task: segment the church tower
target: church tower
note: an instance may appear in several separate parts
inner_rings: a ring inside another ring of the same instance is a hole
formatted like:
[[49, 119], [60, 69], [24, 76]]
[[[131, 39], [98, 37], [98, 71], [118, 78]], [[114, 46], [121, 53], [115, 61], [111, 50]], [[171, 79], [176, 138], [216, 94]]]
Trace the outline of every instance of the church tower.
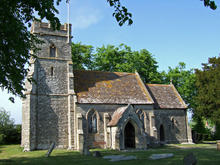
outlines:
[[49, 145], [53, 142], [55, 143], [57, 148], [72, 148], [74, 143], [73, 136], [73, 125], [74, 107], [73, 74], [71, 56], [71, 41], [69, 41], [71, 34], [71, 25], [65, 24], [61, 26], [60, 30], [53, 31], [49, 23], [35, 22], [32, 23], [31, 32], [44, 42], [36, 46], [41, 49], [35, 54], [38, 58], [32, 58], [30, 62], [31, 63], [30, 70], [27, 77], [31, 77], [35, 80], [32, 83], [26, 82], [26, 97], [23, 101], [22, 112], [22, 144], [27, 151], [37, 149], [48, 149]]

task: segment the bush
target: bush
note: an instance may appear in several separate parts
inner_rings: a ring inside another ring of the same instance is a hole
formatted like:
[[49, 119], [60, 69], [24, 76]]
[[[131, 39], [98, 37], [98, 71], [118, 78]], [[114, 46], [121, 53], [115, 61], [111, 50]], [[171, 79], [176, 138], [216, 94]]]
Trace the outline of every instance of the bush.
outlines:
[[205, 126], [205, 123], [203, 118], [196, 116], [195, 115], [193, 119], [194, 123], [192, 126], [193, 133], [192, 131], [193, 139], [193, 141], [196, 143], [203, 142], [201, 141], [208, 140], [212, 140], [214, 139], [214, 135], [211, 131], [211, 129]]
[[14, 125], [13, 128], [12, 128], [8, 130], [7, 131], [7, 137], [5, 137], [5, 143], [8, 144], [20, 144], [21, 140], [21, 125]]
[[21, 139], [21, 125], [15, 125], [13, 120], [11, 118], [10, 120], [10, 115], [4, 108], [0, 108], [0, 144], [16, 144], [20, 143]]
[[215, 140], [220, 140], [220, 124], [218, 123], [216, 123], [216, 127], [215, 136]]
[[5, 139], [6, 135], [2, 134], [0, 134], [0, 144], [4, 144], [5, 143]]

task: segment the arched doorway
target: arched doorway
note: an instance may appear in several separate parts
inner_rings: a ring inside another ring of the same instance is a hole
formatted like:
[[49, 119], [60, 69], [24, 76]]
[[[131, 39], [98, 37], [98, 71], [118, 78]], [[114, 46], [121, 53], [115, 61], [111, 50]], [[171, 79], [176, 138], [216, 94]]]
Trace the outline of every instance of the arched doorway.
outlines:
[[135, 129], [133, 125], [129, 122], [128, 122], [125, 127], [124, 130], [124, 142], [125, 148], [135, 148]]
[[165, 141], [165, 137], [164, 128], [162, 124], [160, 127], [160, 141], [163, 142]]

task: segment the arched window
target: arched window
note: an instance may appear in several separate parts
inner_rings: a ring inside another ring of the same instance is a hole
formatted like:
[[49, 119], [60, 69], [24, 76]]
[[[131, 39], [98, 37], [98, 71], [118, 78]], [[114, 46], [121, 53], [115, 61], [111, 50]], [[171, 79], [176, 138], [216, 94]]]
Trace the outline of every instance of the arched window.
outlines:
[[173, 116], [171, 119], [171, 128], [174, 129], [177, 123], [175, 119], [174, 118]]
[[91, 133], [97, 133], [97, 121], [98, 123], [97, 117], [98, 119], [97, 112], [94, 110], [90, 110], [87, 115], [88, 125], [88, 132]]
[[50, 57], [56, 57], [56, 48], [54, 44], [53, 43], [50, 47]]
[[145, 114], [143, 110], [140, 109], [139, 108], [136, 112], [139, 118], [143, 123], [144, 125], [145, 115]]

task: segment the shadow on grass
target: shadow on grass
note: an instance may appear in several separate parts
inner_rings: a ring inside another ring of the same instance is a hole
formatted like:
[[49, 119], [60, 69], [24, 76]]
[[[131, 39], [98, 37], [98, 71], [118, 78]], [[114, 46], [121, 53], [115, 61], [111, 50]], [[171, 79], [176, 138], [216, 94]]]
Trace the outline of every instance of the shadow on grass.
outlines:
[[5, 148], [4, 145], [0, 145], [0, 153], [2, 153], [2, 149]]
[[[213, 149], [206, 149], [208, 148], [202, 149], [197, 148], [189, 149], [181, 149], [167, 146], [160, 148], [154, 149], [150, 149], [145, 151], [141, 151], [125, 152], [109, 150], [99, 150], [103, 156], [108, 155], [133, 155], [137, 157], [137, 160], [122, 161], [116, 162], [111, 162], [102, 158], [98, 158], [91, 156], [83, 156], [78, 152], [74, 151], [58, 150], [54, 150], [51, 155], [51, 156], [47, 158], [45, 157], [46, 151], [36, 151], [25, 153], [19, 152], [14, 155], [8, 159], [0, 159], [0, 164], [9, 165], [20, 165], [24, 164], [37, 165], [70, 165], [68, 164], [75, 165], [73, 164], [80, 165], [113, 165], [111, 164], [118, 165], [134, 165], [132, 164], [140, 165], [144, 165], [148, 164], [153, 165], [182, 165], [184, 156], [190, 152], [193, 152], [196, 157], [197, 157], [199, 165], [216, 165], [220, 164], [220, 153]], [[150, 160], [149, 158], [151, 154], [160, 154], [162, 153], [173, 153], [175, 157], [158, 160]]]

